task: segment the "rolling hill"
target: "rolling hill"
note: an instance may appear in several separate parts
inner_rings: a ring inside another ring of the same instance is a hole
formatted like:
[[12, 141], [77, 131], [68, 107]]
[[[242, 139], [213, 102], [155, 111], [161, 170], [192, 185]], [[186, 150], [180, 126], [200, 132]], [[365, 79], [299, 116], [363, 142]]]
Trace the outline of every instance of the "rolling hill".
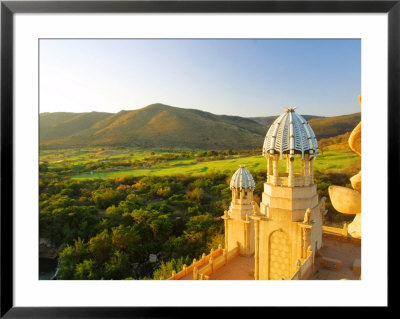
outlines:
[[[130, 111], [121, 111], [115, 114], [98, 112], [78, 113], [57, 112], [40, 114], [40, 147], [49, 148], [95, 146], [109, 146], [113, 145], [126, 146], [135, 146], [143, 148], [152, 148], [156, 147], [167, 148], [172, 147], [198, 149], [249, 149], [260, 148], [269, 126], [276, 117], [247, 118], [236, 116], [218, 115], [194, 109], [187, 109], [174, 107], [161, 104], [153, 104], [141, 109]], [[317, 136], [326, 137], [338, 135], [352, 130], [360, 119], [360, 113], [326, 118], [311, 116], [310, 122]]]
[[318, 138], [327, 138], [343, 134], [352, 131], [355, 127], [361, 120], [361, 112], [347, 115], [323, 118], [315, 118], [307, 120], [317, 137]]

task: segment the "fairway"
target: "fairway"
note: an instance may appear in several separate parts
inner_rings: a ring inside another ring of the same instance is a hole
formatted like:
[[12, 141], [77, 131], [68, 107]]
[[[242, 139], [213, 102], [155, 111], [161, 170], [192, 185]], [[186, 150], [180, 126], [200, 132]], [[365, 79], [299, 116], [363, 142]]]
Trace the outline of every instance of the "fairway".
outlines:
[[[256, 156], [240, 157], [230, 159], [196, 163], [193, 159], [171, 161], [154, 165], [149, 168], [135, 168], [101, 171], [86, 172], [78, 174], [70, 175], [74, 179], [91, 179], [102, 178], [100, 179], [134, 176], [160, 176], [189, 175], [201, 175], [206, 173], [215, 171], [230, 172], [236, 171], [240, 165], [245, 165], [248, 170], [252, 172], [267, 170], [267, 160], [261, 155]], [[346, 172], [360, 169], [360, 158], [357, 154], [347, 151], [327, 151], [316, 159], [314, 165], [314, 169], [324, 172]], [[295, 170], [300, 172], [300, 161], [296, 162]], [[285, 171], [283, 160], [280, 164], [280, 171]]]
[[114, 171], [101, 172], [85, 173], [73, 175], [72, 178], [77, 179], [100, 178], [113, 178], [129, 176], [170, 176], [184, 174], [201, 175], [211, 171], [236, 171], [239, 165], [245, 165], [249, 170], [256, 171], [266, 169], [266, 160], [261, 156], [252, 156], [243, 158], [224, 160], [206, 162], [198, 163], [194, 163], [193, 160], [183, 161], [175, 161], [175, 163], [168, 162], [168, 165], [146, 169], [130, 169]]

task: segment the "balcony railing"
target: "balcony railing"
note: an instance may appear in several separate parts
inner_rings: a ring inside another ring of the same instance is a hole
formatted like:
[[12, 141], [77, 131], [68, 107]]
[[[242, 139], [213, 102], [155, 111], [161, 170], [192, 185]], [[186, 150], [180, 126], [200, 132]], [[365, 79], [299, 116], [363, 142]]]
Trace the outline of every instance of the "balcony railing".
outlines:
[[[220, 245], [217, 250], [211, 250], [210, 254], [208, 255], [203, 254], [201, 259], [198, 262], [195, 258], [192, 263], [188, 268], [185, 264], [181, 271], [177, 273], [173, 271], [171, 276], [166, 280], [194, 279], [192, 280], [207, 280], [211, 277], [209, 276], [227, 263], [234, 258], [239, 255], [239, 245], [228, 252], [226, 252]], [[189, 274], [192, 278], [187, 278]]]

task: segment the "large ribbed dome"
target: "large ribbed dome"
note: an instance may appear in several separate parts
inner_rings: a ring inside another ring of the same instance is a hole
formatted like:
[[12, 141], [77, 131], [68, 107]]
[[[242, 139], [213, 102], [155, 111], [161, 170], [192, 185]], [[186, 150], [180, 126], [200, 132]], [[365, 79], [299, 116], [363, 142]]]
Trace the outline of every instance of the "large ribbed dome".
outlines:
[[288, 154], [294, 155], [295, 154], [302, 154], [302, 158], [305, 153], [307, 153], [317, 156], [318, 154], [318, 146], [316, 137], [311, 127], [303, 117], [295, 112], [295, 108], [288, 108], [285, 113], [279, 116], [272, 124], [268, 131], [264, 141], [263, 154], [270, 153]]
[[255, 189], [255, 183], [253, 178], [249, 171], [246, 169], [244, 165], [240, 165], [240, 167], [233, 175], [230, 182], [230, 188], [233, 189], [233, 188], [238, 189]]

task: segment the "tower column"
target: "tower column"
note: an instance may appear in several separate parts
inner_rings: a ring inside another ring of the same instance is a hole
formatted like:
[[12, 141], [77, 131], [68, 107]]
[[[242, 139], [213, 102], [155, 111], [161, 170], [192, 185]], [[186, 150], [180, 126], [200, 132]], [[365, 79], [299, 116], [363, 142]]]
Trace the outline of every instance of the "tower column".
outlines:
[[290, 167], [290, 160], [289, 153], [286, 158], [286, 172], [289, 173]]
[[272, 184], [276, 185], [278, 180], [279, 175], [278, 171], [279, 167], [278, 168], [279, 162], [278, 164], [279, 159], [279, 155], [277, 154], [275, 154], [273, 158], [273, 177]]
[[301, 257], [306, 258], [307, 258], [307, 251], [309, 240], [309, 229], [304, 227], [303, 230], [303, 252], [302, 250], [303, 256]]
[[312, 158], [311, 160], [310, 158], [309, 165], [309, 174], [310, 184], [313, 184], [314, 182], [313, 166], [313, 164], [314, 158]]
[[268, 156], [268, 165], [267, 182], [270, 183], [271, 183], [271, 175], [273, 174], [272, 161], [273, 163], [272, 156]]
[[310, 184], [309, 175], [309, 165], [310, 163], [309, 158], [309, 154], [305, 154], [304, 167], [304, 178], [305, 186], [308, 186]]
[[224, 214], [223, 218], [224, 220], [225, 236], [225, 247], [224, 247], [226, 252], [228, 253], [229, 249], [228, 251], [228, 224], [227, 219], [229, 218], [228, 215], [228, 211], [225, 211]]
[[249, 254], [250, 256], [250, 230], [249, 228], [250, 224], [249, 217], [250, 216], [246, 215], [246, 220], [243, 224], [244, 228], [244, 243], [243, 247], [244, 251], [244, 255], [248, 256]]
[[254, 220], [255, 234], [255, 244], [254, 263], [254, 279], [257, 280], [259, 279], [259, 220], [257, 219]]
[[289, 187], [293, 187], [294, 185], [294, 158], [290, 158], [289, 160], [288, 169], [288, 185]]

